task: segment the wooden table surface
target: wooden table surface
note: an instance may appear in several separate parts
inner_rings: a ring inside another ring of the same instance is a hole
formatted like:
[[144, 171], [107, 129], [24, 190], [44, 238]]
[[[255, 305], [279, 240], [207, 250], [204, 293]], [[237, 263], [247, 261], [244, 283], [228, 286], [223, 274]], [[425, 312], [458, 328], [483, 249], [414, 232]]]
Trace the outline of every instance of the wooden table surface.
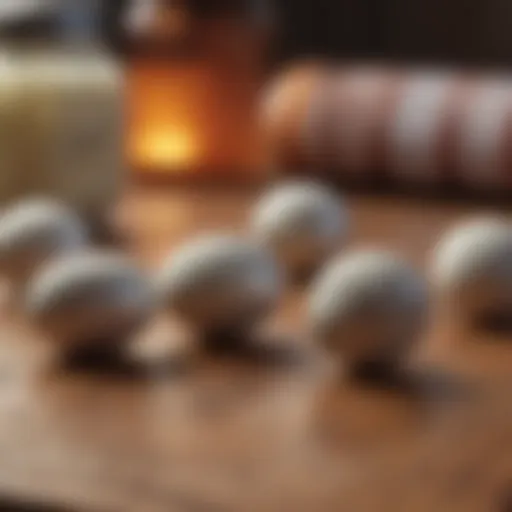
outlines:
[[[145, 379], [126, 379], [90, 374], [51, 373], [43, 362], [39, 343], [12, 317], [5, 319], [0, 343], [0, 510], [43, 510], [145, 512], [250, 512], [331, 512], [503, 512], [512, 511], [512, 348], [501, 337], [463, 332], [445, 322], [434, 321], [410, 369], [417, 385], [412, 390], [362, 387], [333, 378], [331, 364], [308, 342], [302, 313], [304, 295], [299, 289], [286, 296], [274, 327], [301, 357], [288, 364], [268, 366], [254, 361], [194, 357], [178, 371]], [[135, 253], [149, 269], [158, 263], [168, 248], [197, 232], [224, 227], [242, 232], [253, 197], [248, 191], [137, 191], [125, 200], [125, 219], [130, 228]], [[434, 240], [446, 226], [468, 213], [477, 213], [485, 208], [382, 197], [349, 197], [354, 223], [353, 244], [382, 245], [402, 252], [422, 268]]]

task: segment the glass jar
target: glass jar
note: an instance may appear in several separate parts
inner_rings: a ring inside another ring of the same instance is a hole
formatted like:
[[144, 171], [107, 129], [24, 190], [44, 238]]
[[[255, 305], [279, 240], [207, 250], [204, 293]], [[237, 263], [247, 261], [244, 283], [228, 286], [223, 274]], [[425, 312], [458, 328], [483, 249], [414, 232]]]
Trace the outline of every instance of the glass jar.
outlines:
[[262, 154], [256, 111], [258, 94], [263, 76], [264, 55], [270, 27], [267, 9], [257, 0], [132, 0], [122, 21], [125, 30], [124, 49], [127, 60], [127, 153], [129, 165], [141, 176], [190, 178], [217, 178], [243, 179], [260, 174]]

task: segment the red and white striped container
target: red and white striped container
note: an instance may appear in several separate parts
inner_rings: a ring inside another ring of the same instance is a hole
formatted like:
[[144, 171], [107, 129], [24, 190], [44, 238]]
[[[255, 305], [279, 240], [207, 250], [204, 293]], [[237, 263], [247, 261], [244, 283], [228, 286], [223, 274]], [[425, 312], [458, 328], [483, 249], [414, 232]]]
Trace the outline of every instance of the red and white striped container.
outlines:
[[505, 78], [470, 76], [453, 71], [420, 70], [408, 71], [365, 66], [338, 67], [307, 64], [294, 68], [276, 81], [265, 99], [265, 124], [273, 163], [286, 170], [313, 169], [328, 170], [347, 179], [372, 180], [381, 176], [392, 182], [417, 186], [456, 185], [469, 188], [497, 190], [512, 186], [512, 81]]

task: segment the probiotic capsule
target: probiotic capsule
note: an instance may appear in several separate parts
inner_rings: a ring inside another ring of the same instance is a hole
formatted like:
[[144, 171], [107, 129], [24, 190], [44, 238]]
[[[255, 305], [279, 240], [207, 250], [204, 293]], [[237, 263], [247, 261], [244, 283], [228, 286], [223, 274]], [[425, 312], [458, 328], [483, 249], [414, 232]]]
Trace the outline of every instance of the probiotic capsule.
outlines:
[[482, 316], [498, 314], [512, 316], [512, 229], [506, 222], [498, 218], [477, 218], [463, 222], [447, 232], [435, 247], [431, 264], [431, 277], [437, 293], [443, 302], [452, 312], [456, 312], [469, 320]]
[[250, 241], [230, 235], [217, 234], [204, 236], [186, 244], [171, 253], [158, 276], [157, 286], [164, 307], [175, 313], [191, 326], [202, 332], [238, 332], [250, 329], [270, 314], [281, 293], [281, 279], [280, 274], [272, 258], [265, 249]]
[[310, 300], [310, 321], [315, 338], [336, 355], [340, 356], [351, 368], [370, 363], [393, 365], [403, 359], [420, 334], [426, 309], [426, 288], [422, 279], [404, 262], [392, 254], [376, 251], [355, 251], [329, 264], [314, 283]]
[[90, 251], [85, 253], [69, 255], [50, 261], [31, 281], [27, 289], [25, 306], [28, 318], [50, 338], [55, 342], [70, 347], [104, 344], [121, 344], [127, 341], [142, 325], [148, 319], [154, 304], [150, 283], [134, 263], [129, 259], [116, 253], [97, 251]]
[[304, 275], [321, 266], [328, 257], [346, 241], [349, 225], [348, 214], [342, 199], [326, 188], [316, 183], [306, 182], [291, 182], [276, 187], [263, 196], [255, 208], [252, 219], [252, 230], [255, 236], [271, 249], [291, 276]]
[[74, 251], [85, 246], [88, 241], [87, 230], [79, 217], [70, 209], [63, 204], [47, 199], [30, 199], [15, 204], [0, 214], [0, 271], [14, 287], [22, 286], [26, 281], [44, 262], [61, 254]]

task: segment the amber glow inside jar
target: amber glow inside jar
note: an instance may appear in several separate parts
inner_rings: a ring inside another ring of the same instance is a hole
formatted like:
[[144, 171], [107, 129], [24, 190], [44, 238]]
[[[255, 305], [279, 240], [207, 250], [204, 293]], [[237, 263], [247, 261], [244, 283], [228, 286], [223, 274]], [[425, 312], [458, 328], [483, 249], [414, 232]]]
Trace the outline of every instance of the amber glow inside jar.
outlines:
[[269, 32], [266, 14], [258, 9], [259, 1], [235, 0], [133, 0], [124, 19], [127, 53], [127, 115], [128, 131], [126, 140], [128, 161], [137, 174], [149, 177], [178, 178], [220, 177], [241, 178], [259, 174], [262, 168], [262, 142], [257, 121], [258, 96], [264, 75], [264, 58]]

